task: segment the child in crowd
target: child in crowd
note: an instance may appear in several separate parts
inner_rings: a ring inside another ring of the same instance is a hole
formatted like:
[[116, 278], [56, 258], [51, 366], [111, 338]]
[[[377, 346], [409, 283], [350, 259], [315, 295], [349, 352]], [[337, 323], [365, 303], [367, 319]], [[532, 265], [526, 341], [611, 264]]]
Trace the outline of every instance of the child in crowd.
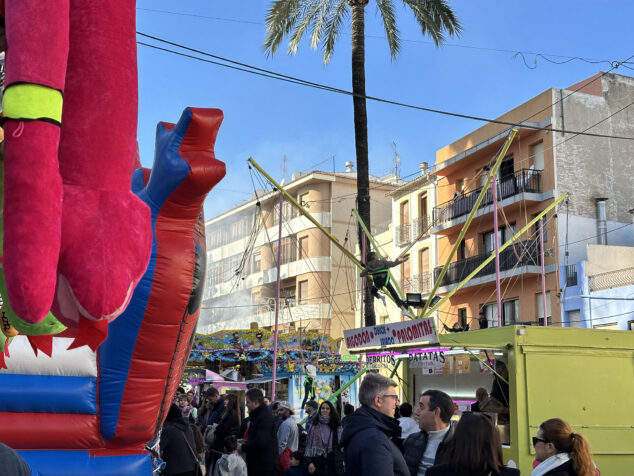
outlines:
[[284, 476], [307, 476], [308, 474], [305, 466], [303, 460], [303, 453], [300, 451], [295, 451], [290, 454], [290, 466], [285, 472]]
[[247, 469], [245, 461], [242, 458], [236, 451], [238, 446], [237, 438], [231, 435], [224, 438], [224, 447], [223, 454], [217, 462], [212, 476], [247, 476]]

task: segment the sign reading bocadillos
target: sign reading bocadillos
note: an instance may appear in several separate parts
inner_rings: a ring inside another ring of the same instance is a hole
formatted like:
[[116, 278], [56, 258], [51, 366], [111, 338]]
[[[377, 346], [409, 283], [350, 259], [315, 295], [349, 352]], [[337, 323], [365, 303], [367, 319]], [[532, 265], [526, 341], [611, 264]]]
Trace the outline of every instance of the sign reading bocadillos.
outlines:
[[416, 319], [411, 321], [380, 325], [348, 330], [344, 330], [344, 337], [348, 350], [375, 347], [383, 347], [421, 343], [436, 343], [437, 339], [430, 318], [424, 319]]

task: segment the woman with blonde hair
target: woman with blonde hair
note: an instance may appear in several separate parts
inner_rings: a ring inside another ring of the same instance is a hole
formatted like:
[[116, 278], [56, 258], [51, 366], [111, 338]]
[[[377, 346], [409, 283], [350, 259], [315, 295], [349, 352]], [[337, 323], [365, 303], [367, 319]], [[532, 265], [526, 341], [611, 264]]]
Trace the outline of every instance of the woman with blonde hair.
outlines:
[[544, 421], [539, 427], [533, 440], [535, 451], [535, 458], [539, 463], [530, 476], [595, 476], [596, 472], [587, 440], [580, 434], [573, 432], [569, 424], [558, 418], [554, 418]]

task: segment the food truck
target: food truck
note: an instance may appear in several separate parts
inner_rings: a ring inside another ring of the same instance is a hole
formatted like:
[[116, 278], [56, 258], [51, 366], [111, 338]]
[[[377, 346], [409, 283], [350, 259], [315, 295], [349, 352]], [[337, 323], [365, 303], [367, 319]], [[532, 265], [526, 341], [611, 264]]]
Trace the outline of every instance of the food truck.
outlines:
[[531, 439], [535, 434], [541, 422], [554, 417], [562, 418], [588, 439], [595, 463], [603, 475], [630, 476], [634, 474], [634, 333], [626, 331], [530, 326], [507, 326], [480, 330], [427, 336], [429, 341], [384, 347], [362, 348], [365, 353], [389, 352], [402, 362], [407, 384], [402, 386], [404, 402], [417, 403], [420, 393], [428, 389], [442, 390], [452, 396], [457, 405], [456, 419], [474, 403], [476, 389], [482, 387], [491, 392], [496, 379], [491, 370], [497, 360], [503, 362], [508, 370], [508, 410], [493, 416], [501, 435], [505, 463], [513, 461], [525, 476], [530, 474], [535, 454]]

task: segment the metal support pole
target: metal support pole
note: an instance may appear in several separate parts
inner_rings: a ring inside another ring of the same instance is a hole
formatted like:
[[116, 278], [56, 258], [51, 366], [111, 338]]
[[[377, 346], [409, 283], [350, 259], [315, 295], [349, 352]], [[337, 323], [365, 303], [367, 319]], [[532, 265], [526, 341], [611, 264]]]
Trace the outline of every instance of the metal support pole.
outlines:
[[276, 305], [275, 314], [274, 337], [273, 367], [272, 372], [272, 390], [271, 401], [275, 400], [276, 375], [277, 363], [278, 335], [279, 306], [280, 298], [281, 278], [280, 274], [281, 262], [281, 252], [282, 230], [283, 208], [283, 195], [280, 193], [279, 208], [278, 245], [277, 254], [277, 269], [276, 292]]
[[496, 285], [497, 315], [498, 313], [498, 327], [502, 327], [502, 312], [501, 297], [500, 274], [499, 251], [498, 209], [497, 196], [497, 175], [492, 175], [492, 190], [494, 214], [493, 216], [494, 220], [494, 237], [495, 259]]
[[545, 265], [544, 260], [545, 256], [544, 249], [543, 221], [544, 219], [540, 219], [539, 224], [540, 249], [541, 269], [541, 281], [543, 313], [544, 326], [548, 326], [547, 317], [546, 284], [545, 271]]

